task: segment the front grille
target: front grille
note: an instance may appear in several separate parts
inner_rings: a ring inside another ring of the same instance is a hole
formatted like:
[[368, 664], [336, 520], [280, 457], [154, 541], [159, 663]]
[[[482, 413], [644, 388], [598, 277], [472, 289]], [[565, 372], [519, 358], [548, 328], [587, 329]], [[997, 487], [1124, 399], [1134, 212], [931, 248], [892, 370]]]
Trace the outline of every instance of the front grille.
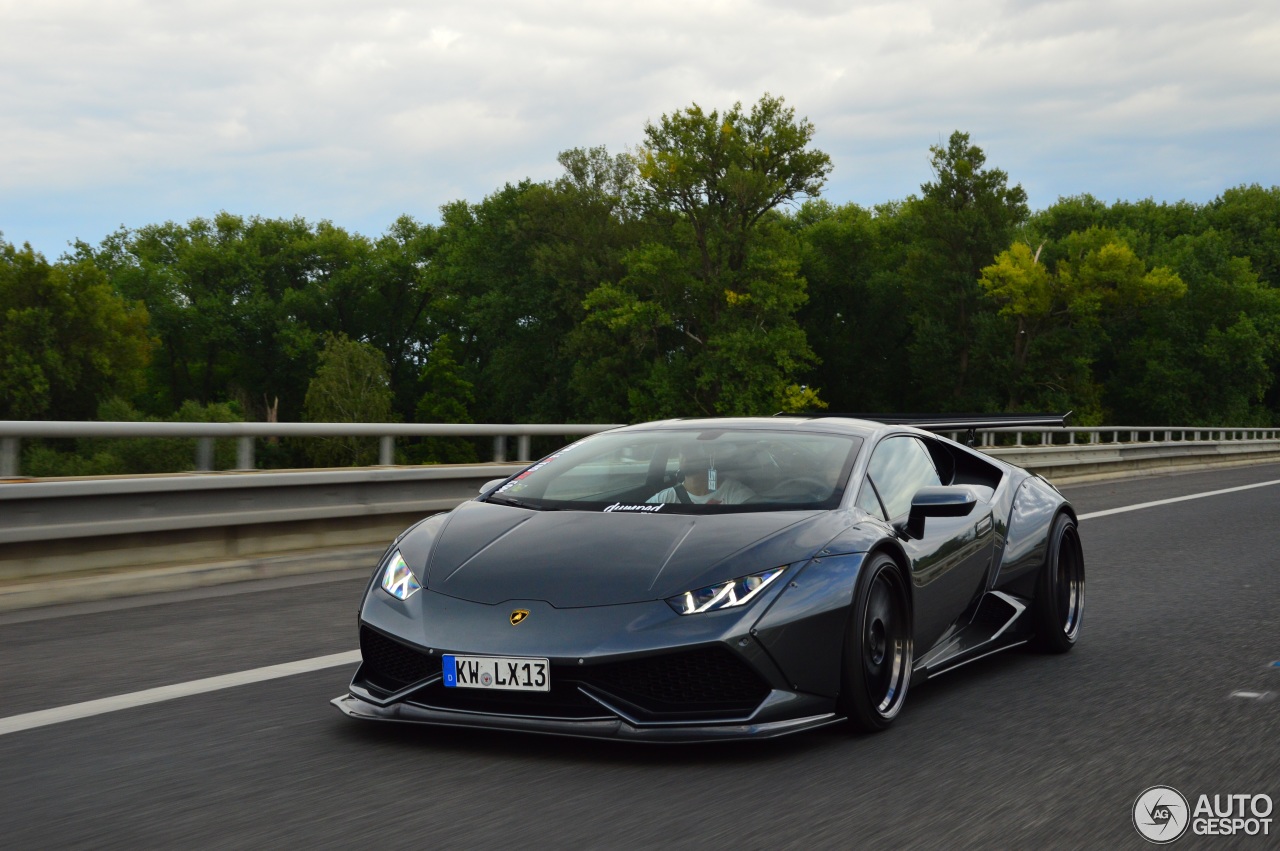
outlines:
[[583, 680], [600, 691], [623, 699], [634, 706], [654, 715], [719, 714], [750, 713], [764, 698], [771, 688], [749, 665], [728, 650], [717, 646], [696, 650], [665, 654], [591, 667], [583, 672]]
[[549, 692], [532, 692], [466, 688], [447, 688], [441, 681], [414, 692], [408, 699], [413, 703], [437, 709], [572, 720], [613, 717], [606, 710], [580, 692], [575, 670], [571, 667], [552, 665], [550, 674], [551, 686]]
[[391, 639], [363, 625], [360, 630], [360, 641], [364, 676], [369, 683], [384, 691], [393, 692], [413, 683], [418, 682], [442, 671], [439, 656], [430, 656], [413, 648]]
[[[770, 687], [757, 672], [730, 650], [718, 646], [595, 665], [551, 665], [551, 690], [545, 693], [445, 687], [439, 680], [412, 692], [407, 698], [412, 703], [436, 709], [577, 720], [612, 716], [579, 690], [581, 685], [639, 720], [698, 720], [749, 715], [769, 693]], [[364, 626], [360, 627], [363, 683], [387, 695], [441, 673], [441, 659]]]

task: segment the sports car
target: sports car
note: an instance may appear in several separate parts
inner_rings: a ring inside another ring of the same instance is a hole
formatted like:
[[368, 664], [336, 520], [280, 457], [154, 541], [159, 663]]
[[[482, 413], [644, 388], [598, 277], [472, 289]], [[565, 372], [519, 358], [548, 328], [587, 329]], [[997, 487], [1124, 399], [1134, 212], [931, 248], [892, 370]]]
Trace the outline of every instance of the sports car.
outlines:
[[844, 721], [855, 731], [883, 731], [899, 716], [911, 687], [992, 652], [1029, 643], [1052, 654], [1069, 651], [1080, 637], [1086, 574], [1076, 514], [1069, 502], [1046, 480], [939, 434], [997, 425], [1047, 426], [1052, 419], [781, 417], [681, 420], [624, 427], [590, 436], [554, 452], [507, 479], [487, 483], [476, 498], [411, 526], [390, 545], [371, 578], [359, 614], [360, 667], [335, 707], [355, 718], [648, 741], [681, 742], [779, 736]]

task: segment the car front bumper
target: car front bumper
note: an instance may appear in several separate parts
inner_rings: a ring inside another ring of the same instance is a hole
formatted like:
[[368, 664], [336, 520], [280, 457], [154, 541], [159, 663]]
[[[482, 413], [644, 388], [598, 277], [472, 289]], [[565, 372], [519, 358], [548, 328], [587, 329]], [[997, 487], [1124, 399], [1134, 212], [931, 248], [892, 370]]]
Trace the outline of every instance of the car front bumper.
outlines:
[[348, 693], [330, 702], [345, 715], [356, 719], [546, 734], [572, 737], [660, 743], [687, 743], [772, 738], [825, 726], [843, 720], [833, 712], [782, 720], [729, 722], [637, 724], [620, 717], [569, 720], [434, 709], [404, 701], [381, 706]]

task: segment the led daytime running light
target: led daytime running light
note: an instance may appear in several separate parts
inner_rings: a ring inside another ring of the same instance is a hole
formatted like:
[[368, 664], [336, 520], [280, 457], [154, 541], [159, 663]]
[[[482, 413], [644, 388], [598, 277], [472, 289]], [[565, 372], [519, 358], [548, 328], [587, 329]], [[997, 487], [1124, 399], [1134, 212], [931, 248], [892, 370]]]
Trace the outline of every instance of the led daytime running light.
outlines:
[[382, 589], [397, 599], [403, 601], [407, 599], [422, 588], [398, 550], [395, 550], [388, 560], [382, 574], [381, 585]]
[[688, 592], [667, 600], [668, 604], [679, 614], [688, 615], [745, 605], [753, 599], [785, 571], [785, 567], [778, 567], [767, 571], [728, 581], [724, 583]]

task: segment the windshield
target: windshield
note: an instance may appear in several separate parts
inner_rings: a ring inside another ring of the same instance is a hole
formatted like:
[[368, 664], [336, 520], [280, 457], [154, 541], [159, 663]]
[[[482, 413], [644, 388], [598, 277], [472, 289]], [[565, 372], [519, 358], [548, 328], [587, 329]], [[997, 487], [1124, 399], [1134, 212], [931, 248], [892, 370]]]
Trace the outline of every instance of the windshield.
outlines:
[[687, 430], [664, 429], [602, 434], [587, 438], [544, 458], [491, 493], [485, 500], [531, 508], [643, 513], [716, 513], [800, 509], [830, 509], [838, 506], [862, 439], [850, 435], [733, 429]]

